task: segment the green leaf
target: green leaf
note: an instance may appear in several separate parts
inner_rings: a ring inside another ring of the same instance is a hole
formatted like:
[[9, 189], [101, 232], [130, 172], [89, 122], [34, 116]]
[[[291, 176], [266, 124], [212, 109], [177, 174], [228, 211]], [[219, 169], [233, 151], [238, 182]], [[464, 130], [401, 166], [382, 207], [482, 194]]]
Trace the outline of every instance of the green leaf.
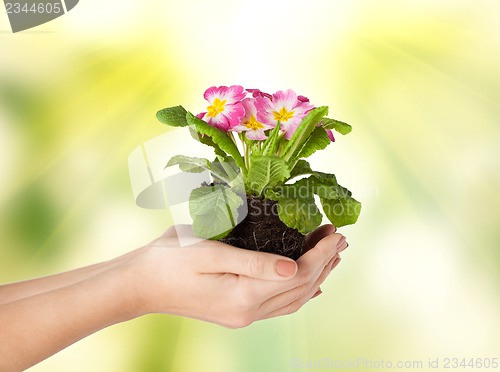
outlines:
[[193, 220], [193, 230], [195, 235], [201, 238], [218, 240], [226, 236], [235, 226], [238, 219], [238, 207], [243, 204], [243, 199], [230, 189], [222, 185], [216, 185], [214, 186], [203, 186], [192, 191], [190, 196], [189, 205], [190, 214]]
[[243, 171], [243, 173], [246, 173], [246, 169], [243, 157], [241, 155], [236, 145], [228, 134], [227, 132], [211, 126], [202, 120], [198, 118], [192, 114], [188, 112], [186, 116], [187, 121], [189, 125], [194, 127], [199, 134], [209, 136], [213, 142], [215, 144], [224, 152], [229, 155], [233, 157], [236, 163]]
[[302, 179], [298, 181], [292, 185], [286, 185], [283, 187], [282, 194], [283, 196], [290, 197], [298, 198], [315, 194], [325, 198], [338, 198], [339, 196], [338, 190], [336, 186], [325, 185], [319, 182], [314, 178], [308, 178], [306, 179]]
[[351, 132], [352, 130], [352, 126], [346, 123], [333, 119], [327, 118], [323, 118], [322, 123], [322, 127], [326, 129], [333, 129], [339, 133], [343, 135], [345, 135]]
[[213, 147], [215, 154], [224, 158], [225, 159], [233, 159], [225, 153], [211, 138], [211, 137], [206, 136], [202, 136], [196, 132], [196, 130], [191, 127], [189, 128], [192, 138], [201, 143], [208, 146]]
[[290, 175], [290, 179], [301, 175], [310, 174], [314, 173], [315, 172], [311, 169], [310, 165], [307, 161], [303, 160], [298, 160], [298, 161], [292, 170]]
[[302, 234], [306, 234], [316, 229], [321, 223], [322, 219], [322, 215], [315, 203], [314, 197], [301, 198], [279, 198], [277, 206], [277, 209], [280, 220], [289, 227], [296, 229]]
[[324, 106], [311, 110], [298, 127], [295, 132], [290, 139], [281, 156], [287, 161], [293, 158], [297, 159], [298, 153], [313, 131], [322, 118], [328, 113], [328, 107]]
[[331, 142], [324, 128], [316, 127], [304, 144], [298, 153], [296, 157], [292, 158], [290, 162], [293, 164], [300, 158], [306, 158], [312, 155], [316, 151], [325, 149]]
[[257, 195], [261, 195], [264, 189], [268, 188], [272, 188], [290, 176], [290, 171], [286, 161], [279, 157], [275, 156], [252, 155], [250, 158], [250, 169], [247, 178], [247, 186], [249, 190]]
[[176, 107], [165, 108], [157, 112], [156, 115], [157, 118], [161, 123], [176, 127], [183, 127], [187, 125], [186, 115], [187, 111], [181, 106], [174, 106]]
[[223, 168], [215, 166], [215, 164], [204, 158], [191, 157], [180, 155], [178, 155], [171, 158], [167, 164], [166, 168], [167, 167], [178, 165], [181, 171], [193, 173], [200, 173], [204, 171], [208, 171], [218, 180], [225, 182], [229, 184], [234, 177], [227, 174]]
[[178, 155], [171, 158], [167, 164], [166, 168], [167, 167], [178, 165], [181, 171], [193, 173], [200, 173], [206, 170], [210, 170], [210, 161], [203, 158], [191, 157], [180, 155]]
[[318, 172], [314, 172], [310, 177], [304, 178], [292, 184], [283, 186], [278, 192], [284, 197], [299, 198], [304, 197], [308, 197], [314, 194], [327, 199], [334, 199], [338, 198], [349, 190], [343, 189], [337, 184], [335, 176], [333, 174], [329, 174]]
[[347, 196], [336, 199], [330, 199], [320, 198], [322, 205], [323, 210], [328, 219], [337, 227], [346, 226], [344, 225], [354, 224], [357, 220], [360, 214], [361, 208], [361, 203], [356, 200], [349, 195], [345, 195]]
[[[233, 158], [225, 159], [221, 157], [217, 157], [211, 164], [211, 170], [213, 174], [217, 174], [216, 171], [222, 174], [227, 178], [223, 179], [231, 188], [235, 192], [242, 195], [246, 194], [243, 177], [241, 175], [241, 170], [236, 164]], [[217, 177], [220, 179], [222, 177]], [[215, 177], [215, 182], [217, 179]]]
[[261, 154], [267, 156], [271, 155], [275, 155], [277, 148], [278, 141], [280, 132], [280, 126], [279, 121], [278, 123], [271, 131], [268, 138], [263, 142], [262, 146], [262, 150]]
[[211, 169], [218, 169], [222, 173], [226, 174], [230, 180], [232, 180], [240, 175], [240, 168], [236, 164], [233, 158], [229, 157], [227, 159], [223, 157], [217, 156], [211, 164]]
[[333, 174], [326, 173], [315, 171], [314, 171], [311, 176], [310, 178], [315, 179], [316, 179], [318, 183], [325, 185], [336, 186], [338, 186], [337, 179], [336, 181], [336, 176]]

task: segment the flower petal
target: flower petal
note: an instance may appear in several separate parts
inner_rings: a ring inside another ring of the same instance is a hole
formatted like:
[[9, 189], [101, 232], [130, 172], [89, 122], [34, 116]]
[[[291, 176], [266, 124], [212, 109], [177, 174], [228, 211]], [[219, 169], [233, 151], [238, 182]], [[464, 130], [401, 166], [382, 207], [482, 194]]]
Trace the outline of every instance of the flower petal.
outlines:
[[221, 113], [217, 114], [219, 115], [208, 117], [208, 115], [205, 115], [203, 119], [205, 121], [210, 125], [219, 129], [226, 131], [229, 129], [229, 125], [228, 118], [226, 117]]
[[239, 133], [244, 132], [250, 129], [246, 126], [242, 124], [236, 126], [231, 128], [231, 130]]
[[307, 114], [308, 112], [314, 108], [314, 106], [308, 103], [302, 103], [298, 105], [293, 109], [295, 116], [299, 116], [302, 118], [304, 118]]
[[292, 111], [294, 107], [296, 107], [299, 101], [298, 101], [296, 93], [293, 90], [289, 89], [287, 90], [281, 90], [273, 94], [273, 103], [275, 108], [279, 108], [284, 107], [289, 111]]
[[265, 97], [270, 99], [271, 101], [272, 99], [272, 95], [268, 93], [262, 92], [261, 90], [257, 89], [247, 89], [247, 92], [251, 93], [254, 98], [261, 97]]
[[325, 129], [329, 138], [332, 141], [330, 142], [335, 142], [335, 138], [333, 134], [332, 130], [328, 129]]
[[246, 132], [246, 136], [248, 139], [255, 140], [263, 140], [267, 139], [267, 137], [264, 132], [265, 131], [261, 129], [259, 130], [249, 130]]
[[222, 99], [226, 99], [228, 104], [233, 104], [231, 103], [239, 102], [245, 98], [246, 94], [246, 92], [242, 86], [236, 85], [234, 85], [227, 88], [225, 93], [223, 97], [220, 98]]
[[215, 99], [215, 98], [219, 98], [221, 101], [225, 100], [227, 104], [233, 104], [238, 102], [245, 98], [246, 93], [243, 87], [238, 85], [234, 85], [229, 87], [225, 86], [216, 87], [214, 86], [207, 89], [204, 93], [204, 97], [211, 105]]
[[221, 97], [220, 96], [220, 87], [217, 87], [213, 86], [209, 88], [204, 92], [204, 97], [208, 102], [212, 104], [215, 98]]
[[290, 120], [286, 121], [288, 122], [281, 123], [281, 128], [284, 132], [284, 135], [285, 139], [290, 140], [290, 139], [293, 135], [300, 124], [302, 120], [302, 118], [295, 117]]
[[251, 117], [253, 116], [257, 117], [257, 110], [255, 104], [255, 99], [250, 98], [246, 98], [241, 101], [241, 105], [242, 105], [245, 111], [245, 115], [243, 121], [247, 120]]
[[241, 120], [245, 115], [245, 110], [243, 106], [239, 103], [237, 103], [233, 105], [226, 105], [225, 111], [221, 114], [227, 118], [227, 124], [228, 126], [226, 130], [230, 129], [239, 125], [241, 121]]

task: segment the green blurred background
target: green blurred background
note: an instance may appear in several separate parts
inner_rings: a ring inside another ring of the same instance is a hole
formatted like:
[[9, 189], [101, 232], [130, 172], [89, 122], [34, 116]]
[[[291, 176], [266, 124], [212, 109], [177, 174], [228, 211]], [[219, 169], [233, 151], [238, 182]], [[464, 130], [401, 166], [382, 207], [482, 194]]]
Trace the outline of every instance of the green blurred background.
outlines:
[[341, 138], [315, 159], [317, 167], [337, 174], [339, 180], [365, 205], [358, 224], [341, 229], [351, 242], [341, 264], [323, 287], [323, 294], [292, 316], [260, 322], [242, 330], [228, 330], [193, 320], [167, 316], [151, 316], [112, 327], [81, 341], [33, 368], [33, 371], [295, 371], [293, 360], [305, 361], [358, 359], [401, 361], [451, 357], [500, 358], [500, 196], [500, 29], [498, 0], [459, 1], [357, 0], [346, 2], [324, 0], [296, 1], [131, 1], [109, 2], [82, 0], [71, 12], [48, 24], [12, 35], [5, 12], [0, 12], [0, 282], [4, 283], [61, 271], [107, 259], [140, 246], [161, 234], [172, 223], [166, 212], [140, 209], [133, 202], [126, 159], [134, 148], [167, 130], [154, 117], [156, 109], [181, 104], [196, 113], [204, 108], [202, 93], [210, 85], [239, 84], [272, 92], [290, 87], [319, 105], [329, 105], [331, 116], [353, 124], [353, 134]]

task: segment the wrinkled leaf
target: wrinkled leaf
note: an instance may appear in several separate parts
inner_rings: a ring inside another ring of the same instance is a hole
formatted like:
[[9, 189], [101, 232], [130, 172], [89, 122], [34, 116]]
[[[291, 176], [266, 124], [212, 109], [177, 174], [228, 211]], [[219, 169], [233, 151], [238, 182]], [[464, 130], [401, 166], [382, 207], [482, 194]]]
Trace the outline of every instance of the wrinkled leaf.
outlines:
[[275, 156], [266, 156], [252, 155], [250, 159], [250, 168], [247, 179], [247, 186], [251, 192], [257, 195], [261, 195], [264, 189], [268, 188], [272, 188], [289, 177], [290, 173], [287, 163], [282, 158]]
[[216, 185], [214, 186], [203, 186], [192, 191], [190, 196], [189, 205], [190, 214], [193, 220], [193, 230], [196, 236], [201, 238], [218, 240], [226, 236], [235, 226], [238, 219], [238, 207], [243, 204], [243, 199], [230, 189], [222, 185]]
[[291, 159], [296, 159], [300, 150], [311, 134], [314, 130], [316, 126], [320, 121], [328, 112], [328, 107], [323, 106], [314, 109], [310, 111], [307, 115], [302, 121], [288, 142], [283, 152], [282, 156], [287, 162]]
[[356, 200], [350, 196], [346, 196], [336, 199], [330, 199], [320, 198], [323, 210], [328, 219], [336, 226], [339, 227], [355, 223], [360, 215], [361, 209], [361, 203]]
[[276, 152], [280, 131], [280, 127], [279, 122], [270, 132], [269, 137], [263, 142], [262, 146], [262, 150], [261, 154], [267, 156], [274, 155]]
[[203, 158], [191, 157], [180, 155], [178, 155], [171, 158], [167, 164], [167, 167], [175, 165], [179, 165], [179, 168], [181, 171], [193, 173], [200, 173], [204, 171], [208, 171], [218, 180], [228, 183], [234, 178], [232, 175], [228, 175], [223, 167], [216, 166], [207, 159]]
[[352, 130], [352, 126], [346, 123], [333, 119], [327, 118], [323, 118], [321, 126], [326, 129], [332, 129], [343, 135], [345, 135], [351, 132]]
[[349, 191], [338, 186], [335, 175], [318, 172], [314, 172], [311, 176], [299, 180], [292, 184], [283, 186], [278, 190], [283, 197], [299, 198], [303, 197], [307, 197], [315, 194], [321, 197], [329, 199], [335, 199], [340, 197], [344, 193]]
[[229, 155], [224, 152], [209, 136], [203, 136], [196, 132], [196, 131], [197, 130], [190, 126], [189, 130], [192, 137], [192, 138], [201, 143], [208, 146], [212, 147], [214, 151], [217, 156], [220, 156], [229, 161], [228, 159], [232, 159]]
[[316, 229], [321, 223], [322, 219], [322, 215], [315, 203], [314, 197], [301, 198], [279, 198], [278, 201], [277, 209], [280, 220], [289, 227], [296, 229], [302, 234], [306, 234]]
[[316, 127], [297, 154], [298, 155], [290, 160], [293, 165], [299, 158], [306, 158], [310, 156], [317, 151], [325, 149], [331, 142], [324, 128]]
[[179, 127], [183, 127], [187, 125], [186, 115], [187, 111], [181, 106], [176, 106], [174, 107], [166, 108], [159, 110], [156, 114], [157, 119], [162, 123], [170, 126]]
[[292, 170], [290, 175], [290, 179], [301, 175], [310, 174], [314, 173], [314, 172], [311, 168], [309, 163], [305, 160], [298, 160], [298, 161]]
[[206, 170], [210, 170], [210, 161], [204, 158], [191, 157], [180, 155], [178, 155], [173, 157], [168, 161], [167, 166], [168, 167], [176, 165], [179, 165], [179, 169], [185, 172], [196, 173], [200, 173]]
[[240, 153], [236, 145], [233, 141], [229, 136], [227, 132], [211, 126], [202, 120], [198, 118], [192, 114], [188, 112], [186, 116], [187, 121], [189, 125], [194, 127], [199, 134], [204, 135], [210, 137], [213, 142], [223, 151], [229, 155], [232, 156], [237, 165], [246, 173], [246, 169], [243, 158]]

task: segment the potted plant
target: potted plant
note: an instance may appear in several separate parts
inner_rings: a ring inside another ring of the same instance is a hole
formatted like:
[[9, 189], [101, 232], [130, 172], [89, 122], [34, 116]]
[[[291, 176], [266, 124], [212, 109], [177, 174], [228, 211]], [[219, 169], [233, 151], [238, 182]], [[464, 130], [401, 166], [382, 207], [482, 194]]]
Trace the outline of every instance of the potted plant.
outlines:
[[319, 197], [324, 214], [336, 227], [356, 223], [362, 205], [353, 198], [350, 191], [338, 184], [335, 175], [312, 170], [306, 159], [317, 151], [324, 149], [335, 140], [332, 130], [344, 135], [351, 131], [351, 126], [343, 122], [326, 117], [328, 110], [327, 106], [314, 107], [306, 97], [298, 95], [292, 90], [281, 90], [271, 95], [256, 89], [245, 89], [240, 85], [212, 87], [205, 91], [204, 97], [208, 102], [206, 111], [195, 115], [178, 106], [166, 108], [157, 112], [158, 121], [171, 126], [190, 128], [193, 139], [213, 148], [215, 156], [213, 160], [182, 155], [173, 156], [168, 163], [168, 167], [176, 165], [184, 172], [209, 172], [212, 182], [202, 184], [190, 192], [189, 209], [193, 223], [193, 232], [200, 238], [219, 240], [237, 247], [280, 254], [296, 259], [300, 257], [304, 244], [304, 236], [318, 227], [324, 217], [315, 202], [315, 195]]

